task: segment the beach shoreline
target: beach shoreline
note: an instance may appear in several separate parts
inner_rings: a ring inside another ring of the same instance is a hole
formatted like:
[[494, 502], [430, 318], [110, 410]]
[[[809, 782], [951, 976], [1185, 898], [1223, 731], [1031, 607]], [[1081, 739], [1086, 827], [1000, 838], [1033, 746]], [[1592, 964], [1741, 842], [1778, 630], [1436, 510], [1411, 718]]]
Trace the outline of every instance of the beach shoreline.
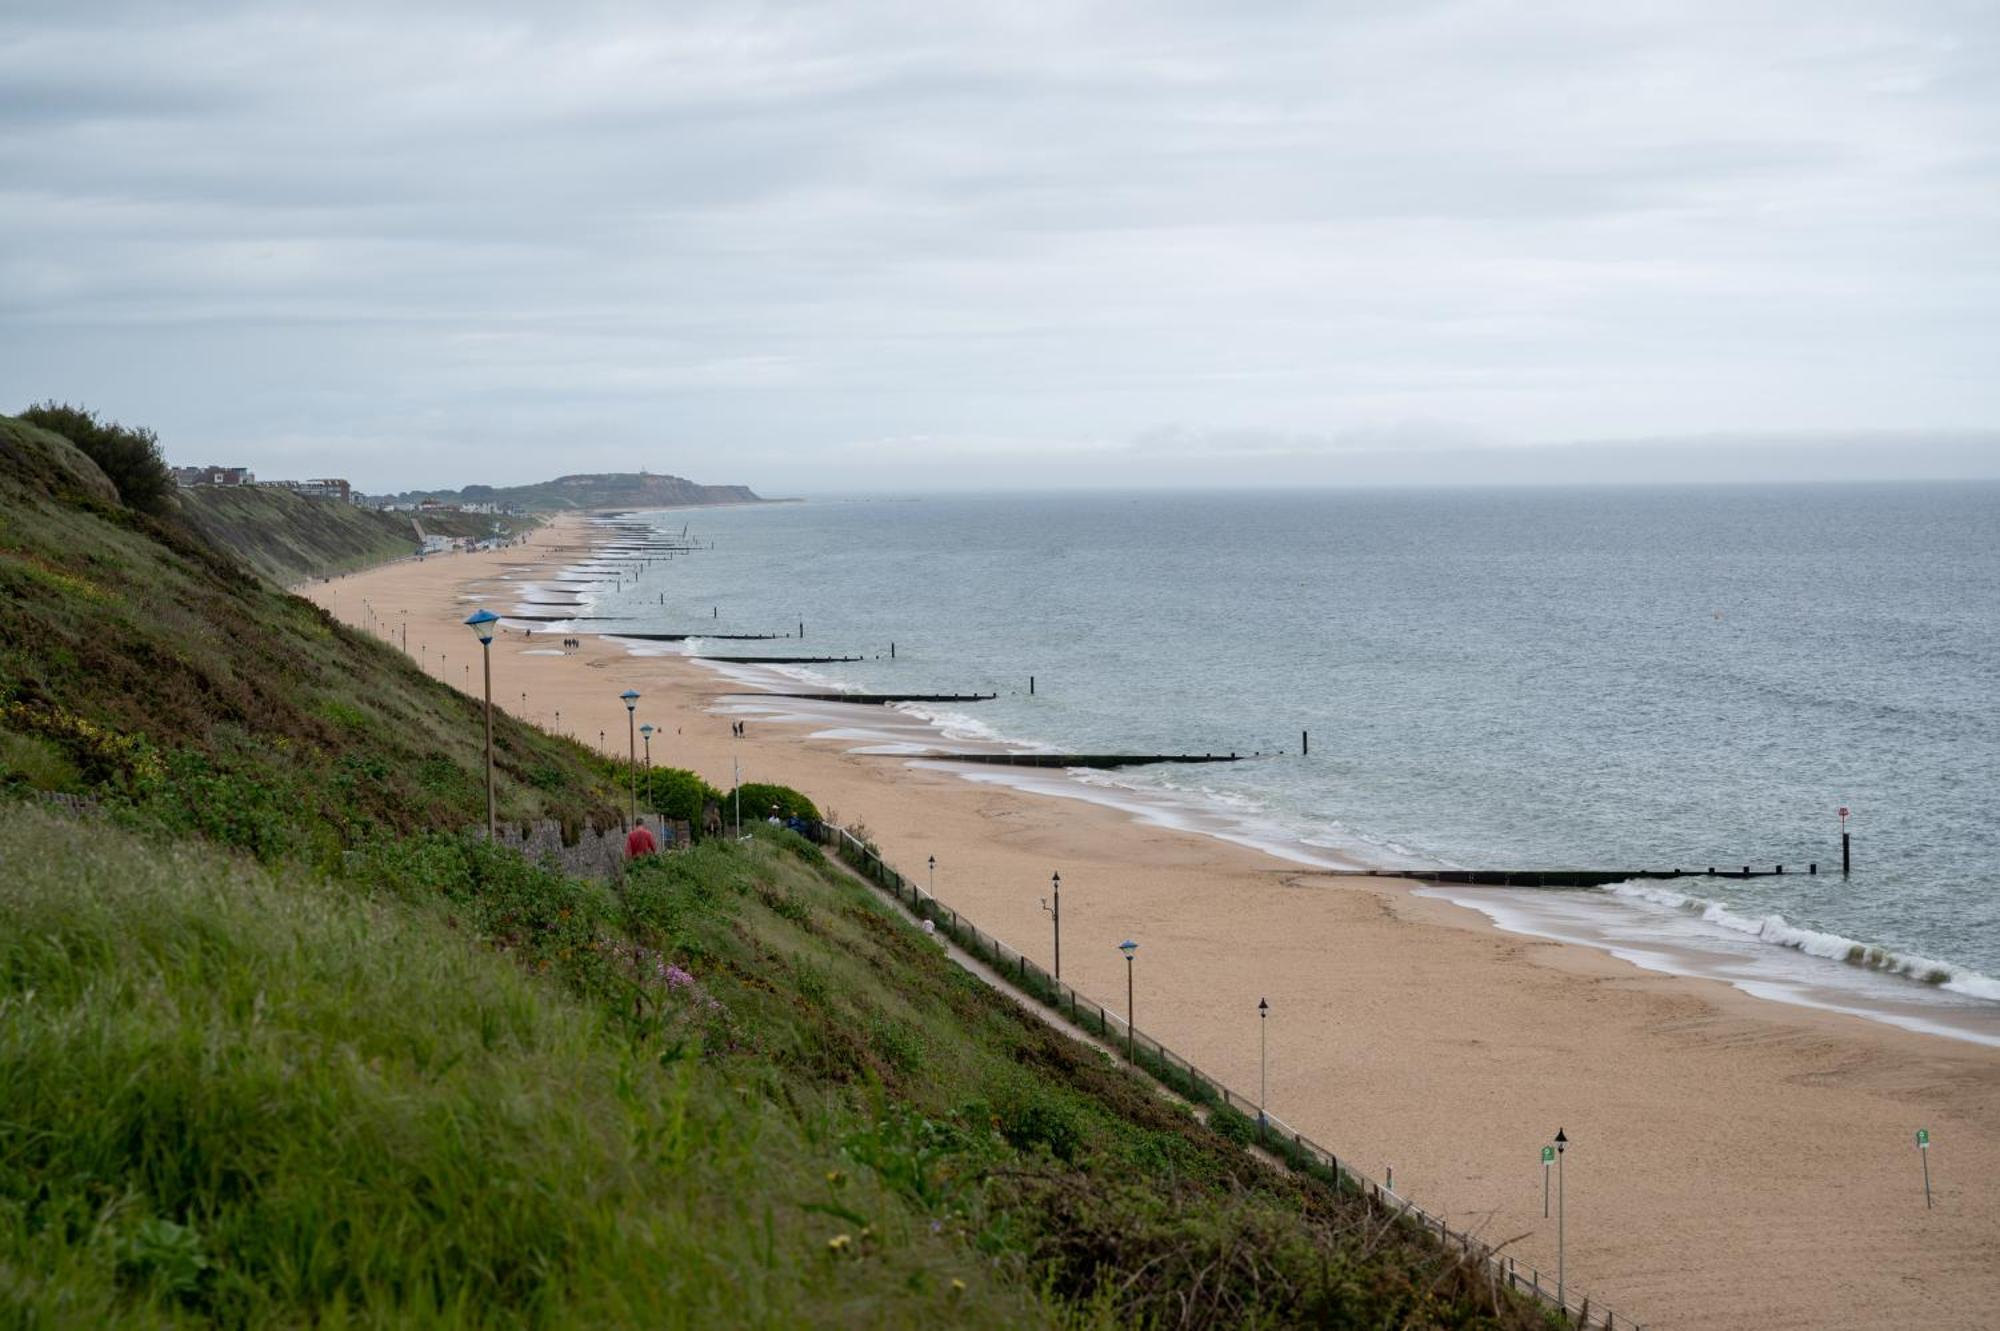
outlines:
[[[1135, 819], [1132, 810], [912, 763], [905, 754], [861, 754], [823, 718], [777, 719], [732, 692], [732, 681], [676, 655], [635, 655], [593, 636], [565, 654], [539, 629], [495, 639], [496, 703], [532, 722], [625, 753], [623, 689], [641, 692], [641, 718], [660, 727], [655, 762], [691, 768], [725, 790], [733, 774], [797, 786], [836, 820], [864, 825], [889, 862], [914, 877], [936, 855], [938, 896], [1045, 965], [1052, 946], [1042, 899], [1053, 871], [1063, 873], [1064, 979], [1103, 1000], [1123, 999], [1122, 937], [1139, 939], [1138, 1025], [1240, 1089], [1258, 1085], [1256, 1003], [1270, 999], [1270, 1109], [1372, 1174], [1393, 1164], [1400, 1191], [1507, 1249], [1523, 1267], [1554, 1268], [1554, 1229], [1542, 1219], [1538, 1148], [1560, 1125], [1572, 1139], [1568, 1273], [1575, 1284], [1648, 1325], [1874, 1325], [1889, 1321], [1975, 1322], [2000, 1291], [2000, 1220], [1989, 1207], [2000, 1169], [2000, 1062], [1989, 1049], [1811, 1008], [1779, 1006], [1718, 981], [1647, 971], [1602, 950], [1507, 933], [1482, 916], [1393, 877], [1327, 880], [1251, 846]], [[472, 685], [475, 645], [459, 621], [478, 603], [508, 599], [503, 567], [574, 563], [590, 535], [585, 519], [565, 516], [502, 550], [398, 563], [303, 589], [340, 618], [358, 624], [362, 601], [410, 626], [410, 654], [447, 683]], [[1924, 1212], [1910, 1134], [1923, 1126], [1938, 1144], [1938, 1207]]]

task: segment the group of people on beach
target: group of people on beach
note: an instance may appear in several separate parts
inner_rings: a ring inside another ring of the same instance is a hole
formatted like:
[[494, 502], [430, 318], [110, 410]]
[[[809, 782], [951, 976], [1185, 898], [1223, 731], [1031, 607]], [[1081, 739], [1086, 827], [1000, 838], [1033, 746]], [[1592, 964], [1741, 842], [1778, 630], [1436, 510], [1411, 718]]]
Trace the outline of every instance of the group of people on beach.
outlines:
[[746, 723], [740, 720], [732, 722], [732, 736], [738, 738], [744, 737], [746, 733]]

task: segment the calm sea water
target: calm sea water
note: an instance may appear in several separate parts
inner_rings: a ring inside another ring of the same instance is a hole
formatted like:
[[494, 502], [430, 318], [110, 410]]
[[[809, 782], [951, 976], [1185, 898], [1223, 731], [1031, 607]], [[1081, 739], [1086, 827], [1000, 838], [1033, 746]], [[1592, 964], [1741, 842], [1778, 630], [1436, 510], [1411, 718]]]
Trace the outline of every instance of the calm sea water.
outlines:
[[[1951, 965], [1969, 993], [2000, 964], [2000, 485], [840, 498], [783, 506], [658, 515], [662, 528], [689, 524], [718, 548], [651, 571], [636, 588], [601, 599], [596, 613], [628, 613], [655, 630], [785, 631], [806, 620], [808, 650], [870, 658], [818, 672], [849, 687], [1002, 695], [943, 719], [960, 730], [1075, 751], [1279, 751], [1288, 755], [1230, 766], [1147, 769], [1119, 781], [1183, 792], [1277, 838], [1345, 850], [1373, 863], [1443, 863], [1475, 867], [1787, 865], [1786, 878], [1679, 885], [1696, 901], [1631, 900], [1630, 909], [1679, 909], [1772, 943], [1832, 953], [1852, 940]], [[1851, 806], [1858, 872], [1837, 875], [1839, 805]], [[1820, 877], [1790, 876], [1816, 859]]]

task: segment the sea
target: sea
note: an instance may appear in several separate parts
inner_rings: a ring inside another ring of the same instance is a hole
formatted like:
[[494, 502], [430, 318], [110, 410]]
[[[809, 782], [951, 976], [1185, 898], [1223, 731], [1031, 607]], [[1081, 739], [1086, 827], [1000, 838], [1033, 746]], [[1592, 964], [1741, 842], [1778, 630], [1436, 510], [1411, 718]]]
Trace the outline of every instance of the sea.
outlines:
[[[966, 745], [1063, 752], [1256, 754], [1238, 763], [1059, 774], [968, 775], [1126, 807], [1151, 820], [1257, 845], [1306, 866], [1688, 869], [1786, 866], [1784, 876], [1631, 881], [1593, 890], [1429, 888], [1513, 931], [1595, 945], [1654, 969], [1709, 975], [1753, 993], [2000, 1045], [2000, 483], [1621, 488], [854, 495], [643, 515], [654, 526], [705, 546], [590, 592], [597, 632], [791, 633], [803, 639], [626, 644], [637, 652], [846, 655], [855, 661], [733, 673], [787, 688], [998, 695], [982, 703], [907, 706], [877, 722], [819, 715], [827, 731], [908, 761]], [[1842, 808], [1853, 847], [1853, 872], [1840, 874]]]

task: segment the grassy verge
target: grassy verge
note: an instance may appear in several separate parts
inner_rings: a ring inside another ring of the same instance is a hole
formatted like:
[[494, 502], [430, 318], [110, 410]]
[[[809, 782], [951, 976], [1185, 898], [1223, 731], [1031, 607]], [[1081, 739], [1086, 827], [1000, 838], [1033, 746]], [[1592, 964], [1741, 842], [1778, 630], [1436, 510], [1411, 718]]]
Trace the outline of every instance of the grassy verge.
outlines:
[[352, 855], [340, 879], [315, 882], [185, 847], [158, 853], [113, 830], [17, 808], [0, 813], [0, 859], [42, 866], [0, 895], [0, 1321], [233, 1324], [1070, 1326], [1536, 1325], [1534, 1311], [1501, 1299], [1437, 1248], [1309, 1180], [1280, 1179], [1100, 1055], [1066, 1041], [993, 995], [793, 835], [764, 835], [643, 864], [618, 890], [554, 876], [475, 842], [436, 837], [384, 841]]

